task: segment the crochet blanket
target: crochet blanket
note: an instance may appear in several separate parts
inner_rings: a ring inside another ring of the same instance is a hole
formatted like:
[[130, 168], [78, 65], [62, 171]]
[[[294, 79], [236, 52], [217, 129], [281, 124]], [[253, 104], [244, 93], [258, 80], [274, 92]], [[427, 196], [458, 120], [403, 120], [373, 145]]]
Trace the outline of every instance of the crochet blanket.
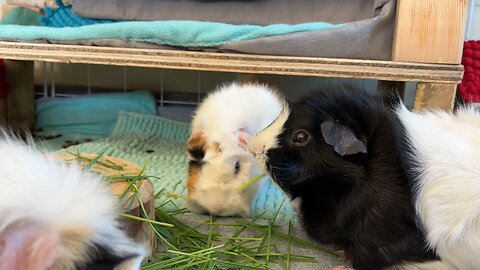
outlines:
[[[159, 179], [152, 178], [153, 183], [156, 191], [164, 190], [157, 200], [157, 205], [171, 199], [180, 207], [185, 207], [187, 170], [186, 141], [189, 135], [189, 124], [155, 116], [129, 112], [120, 112], [118, 121], [112, 133], [109, 137], [94, 142], [82, 144], [68, 148], [69, 151], [78, 151], [82, 153], [98, 153], [105, 150], [105, 154], [125, 159], [140, 165], [147, 164], [147, 174], [159, 177]], [[263, 218], [271, 218], [279, 211], [278, 221], [298, 220], [291, 204], [282, 191], [269, 181], [264, 181], [252, 206], [252, 216], [263, 214]], [[176, 194], [182, 196], [177, 198]]]
[[48, 7], [44, 9], [45, 11], [45, 16], [40, 17], [40, 21], [43, 26], [56, 27], [76, 27], [86, 25], [104, 23], [111, 23], [116, 21], [114, 20], [90, 19], [91, 18], [84, 17], [77, 15], [71, 11], [71, 6], [64, 5], [61, 1], [57, 1], [58, 8], [53, 9]]

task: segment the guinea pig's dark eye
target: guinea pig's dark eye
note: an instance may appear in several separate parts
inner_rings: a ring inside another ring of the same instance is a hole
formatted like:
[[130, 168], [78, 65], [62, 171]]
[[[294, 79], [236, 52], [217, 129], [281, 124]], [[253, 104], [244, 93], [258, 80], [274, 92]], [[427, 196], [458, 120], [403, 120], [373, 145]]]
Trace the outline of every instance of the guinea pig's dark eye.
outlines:
[[236, 162], [235, 167], [235, 174], [238, 174], [240, 170], [240, 166], [239, 162]]
[[308, 142], [309, 138], [309, 133], [304, 130], [297, 130], [294, 134], [292, 140], [294, 144], [301, 146], [305, 145]]

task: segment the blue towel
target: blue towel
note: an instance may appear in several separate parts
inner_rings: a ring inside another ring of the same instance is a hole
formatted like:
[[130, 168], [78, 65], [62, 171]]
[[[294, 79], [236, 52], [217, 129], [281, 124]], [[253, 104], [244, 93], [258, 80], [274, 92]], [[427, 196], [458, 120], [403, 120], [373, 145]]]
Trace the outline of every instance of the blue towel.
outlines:
[[116, 123], [120, 111], [127, 111], [155, 115], [156, 113], [156, 102], [153, 96], [147, 91], [138, 91], [134, 92], [107, 94], [102, 94], [64, 99], [47, 99], [39, 100], [36, 105], [36, 128], [41, 131], [36, 133], [39, 135], [51, 135], [62, 134], [62, 139], [69, 138], [73, 139], [83, 137], [94, 139], [102, 138], [110, 135]]
[[162, 21], [119, 21], [115, 22], [89, 19], [78, 16], [72, 13], [69, 7], [61, 6], [58, 10], [48, 12], [46, 17], [41, 18], [42, 24], [55, 27], [36, 26], [0, 25], [0, 39], [33, 41], [46, 39], [64, 41], [91, 39], [116, 39], [149, 42], [164, 45], [190, 47], [209, 47], [220, 46], [227, 43], [238, 41], [248, 40], [271, 36], [288, 34], [298, 32], [324, 30], [343, 26], [343, 24], [333, 24], [322, 22], [305, 23], [296, 25], [276, 24], [266, 26], [252, 25], [239, 25], [211, 22], [182, 20]]
[[231, 42], [254, 39], [271, 36], [287, 34], [297, 32], [323, 30], [338, 27], [340, 26], [327, 23], [309, 23], [294, 25], [277, 24], [266, 26], [244, 25], [233, 25], [221, 23], [190, 21], [154, 21], [150, 22], [123, 22], [88, 25], [77, 27], [69, 27], [59, 28], [34, 26], [0, 25], [0, 39], [33, 41], [45, 39], [65, 41], [92, 39], [117, 39], [147, 42], [173, 46], [194, 47], [208, 47], [219, 46]]

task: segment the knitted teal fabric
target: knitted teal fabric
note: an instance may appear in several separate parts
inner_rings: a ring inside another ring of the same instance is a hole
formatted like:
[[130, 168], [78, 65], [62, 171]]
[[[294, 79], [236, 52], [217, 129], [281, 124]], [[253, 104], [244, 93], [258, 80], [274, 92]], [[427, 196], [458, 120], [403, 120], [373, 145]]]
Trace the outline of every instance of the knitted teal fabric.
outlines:
[[65, 6], [62, 1], [57, 0], [56, 2], [58, 7], [57, 9], [45, 8], [45, 16], [40, 17], [40, 21], [43, 26], [54, 27], [74, 27], [93, 24], [106, 23], [116, 22], [112, 20], [106, 20], [92, 19], [76, 15], [76, 14], [71, 11], [72, 5]]
[[[118, 121], [111, 135], [107, 138], [95, 142], [82, 144], [68, 148], [69, 152], [78, 150], [82, 153], [98, 153], [105, 150], [105, 154], [125, 159], [140, 165], [147, 164], [147, 174], [159, 177], [160, 179], [152, 178], [156, 191], [164, 190], [157, 200], [157, 205], [171, 199], [180, 207], [185, 207], [187, 170], [186, 141], [189, 135], [189, 124], [155, 116], [129, 112], [120, 112]], [[273, 217], [278, 209], [278, 221], [296, 221], [296, 216], [288, 199], [271, 181], [264, 181], [252, 206], [252, 216], [257, 216], [261, 214], [268, 219]], [[183, 196], [175, 199], [170, 193]], [[284, 200], [283, 206], [279, 208]]]

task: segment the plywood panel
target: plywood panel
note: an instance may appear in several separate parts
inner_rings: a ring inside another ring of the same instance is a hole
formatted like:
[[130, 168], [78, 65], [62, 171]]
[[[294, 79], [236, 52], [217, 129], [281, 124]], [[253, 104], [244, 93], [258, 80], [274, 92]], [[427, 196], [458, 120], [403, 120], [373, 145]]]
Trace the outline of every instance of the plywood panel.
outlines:
[[294, 57], [236, 54], [143, 49], [113, 48], [104, 47], [76, 46], [6, 42], [0, 42], [0, 56], [6, 59], [29, 60], [35, 60], [65, 63], [82, 63], [160, 68], [191, 70], [221, 71], [228, 72], [289, 75], [349, 78], [400, 81], [414, 81], [452, 83], [458, 83], [461, 79], [464, 69], [459, 65], [438, 65], [385, 61], [302, 57]]

